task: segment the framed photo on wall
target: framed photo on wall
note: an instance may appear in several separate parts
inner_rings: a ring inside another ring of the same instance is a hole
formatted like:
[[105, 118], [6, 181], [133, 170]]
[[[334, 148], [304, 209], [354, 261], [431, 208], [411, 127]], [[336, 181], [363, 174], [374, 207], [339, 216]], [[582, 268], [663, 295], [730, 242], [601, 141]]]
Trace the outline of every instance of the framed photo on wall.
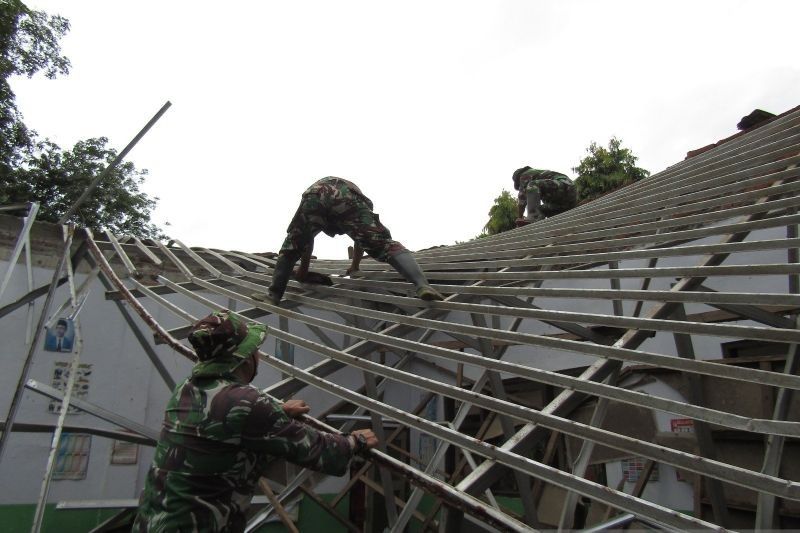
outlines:
[[74, 341], [75, 331], [72, 319], [62, 317], [58, 319], [54, 325], [46, 329], [44, 345], [44, 350], [52, 352], [72, 352]]

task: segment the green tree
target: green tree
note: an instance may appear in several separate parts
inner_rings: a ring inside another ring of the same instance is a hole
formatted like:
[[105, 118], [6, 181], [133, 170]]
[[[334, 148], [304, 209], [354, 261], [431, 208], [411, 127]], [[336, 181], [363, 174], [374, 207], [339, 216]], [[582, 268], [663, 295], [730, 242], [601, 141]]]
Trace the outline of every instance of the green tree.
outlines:
[[[19, 0], [0, 0], [0, 204], [36, 201], [40, 203], [38, 219], [57, 222], [86, 188], [92, 179], [116, 157], [116, 151], [107, 146], [108, 140], [102, 137], [80, 141], [70, 150], [63, 150], [49, 139], [40, 140], [35, 132], [25, 125], [9, 83], [11, 76], [32, 76], [40, 72], [50, 79], [69, 72], [70, 62], [61, 52], [59, 40], [69, 31], [69, 20], [30, 9]], [[137, 169], [130, 161], [120, 165], [99, 184], [85, 204], [71, 217], [69, 221], [94, 229], [107, 228], [114, 232], [154, 238], [163, 237], [158, 228], [149, 221], [158, 198], [150, 198], [139, 190], [148, 171]]]
[[575, 181], [579, 201], [586, 201], [591, 200], [649, 176], [649, 172], [635, 165], [637, 159], [629, 149], [622, 147], [622, 141], [613, 136], [609, 141], [607, 148], [592, 142], [587, 149], [588, 155], [581, 160], [578, 166], [571, 169], [579, 175]]
[[31, 10], [18, 0], [1, 0], [0, 5], [0, 178], [8, 178], [14, 169], [35, 146], [35, 132], [30, 131], [22, 121], [22, 116], [16, 106], [15, 96], [9, 84], [9, 77], [16, 75], [31, 77], [42, 70], [49, 79], [68, 72], [70, 64], [68, 59], [61, 54], [59, 40], [69, 29], [69, 22], [61, 16], [48, 16], [45, 12]]
[[[39, 219], [54, 222], [58, 221], [75, 202], [92, 181], [117, 155], [117, 151], [107, 146], [108, 139], [102, 137], [79, 141], [70, 151], [65, 151], [50, 141], [39, 142], [35, 151], [17, 172], [18, 180], [5, 191], [8, 203], [17, 203], [25, 201], [37, 201], [41, 204]], [[144, 181], [148, 171], [136, 169], [132, 162], [122, 162], [98, 186], [93, 193], [70, 219], [77, 224], [94, 229], [107, 228], [113, 232], [153, 238], [164, 237], [156, 226], [150, 222], [150, 215], [158, 199], [150, 198], [138, 189]]]
[[489, 220], [484, 227], [482, 234], [478, 237], [497, 234], [514, 228], [516, 219], [518, 214], [518, 206], [517, 199], [513, 196], [507, 190], [503, 190], [499, 196], [494, 199], [494, 203], [489, 210]]

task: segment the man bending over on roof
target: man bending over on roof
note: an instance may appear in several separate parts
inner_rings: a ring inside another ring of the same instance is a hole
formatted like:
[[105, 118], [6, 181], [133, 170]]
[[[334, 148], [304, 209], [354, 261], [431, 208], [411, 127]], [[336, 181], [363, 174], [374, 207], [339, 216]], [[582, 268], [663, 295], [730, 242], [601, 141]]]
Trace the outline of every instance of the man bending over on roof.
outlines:
[[554, 171], [533, 169], [528, 165], [515, 171], [512, 177], [515, 189], [519, 191], [518, 198], [518, 216], [521, 220], [525, 215], [525, 210], [527, 205], [527, 222], [531, 222], [555, 215], [573, 208], [577, 202], [576, 188], [571, 180], [565, 175]]
[[353, 431], [350, 435], [337, 435], [318, 431], [295, 419], [310, 410], [303, 400], [290, 400], [282, 404], [249, 384], [257, 374], [259, 346], [266, 338], [266, 326], [246, 323], [240, 316], [224, 310], [209, 315], [194, 325], [189, 337], [199, 360], [188, 379], [177, 386], [167, 406], [162, 430], [153, 462], [146, 479], [133, 529], [136, 533], [208, 532], [231, 533], [244, 531], [246, 514], [257, 483], [269, 461], [282, 458], [303, 467], [338, 476], [345, 474], [353, 454], [375, 446], [378, 442], [372, 430]]
[[430, 286], [413, 255], [400, 243], [392, 239], [389, 230], [381, 223], [377, 214], [373, 212], [373, 204], [354, 183], [340, 178], [326, 177], [316, 182], [303, 193], [301, 202], [287, 230], [287, 235], [279, 253], [268, 294], [254, 293], [252, 298], [278, 304], [282, 298], [294, 265], [301, 258], [301, 265], [294, 274], [298, 281], [306, 281], [315, 237], [320, 231], [332, 236], [346, 234], [354, 240], [355, 246], [351, 265], [347, 270], [347, 274], [357, 271], [364, 251], [378, 261], [387, 262], [408, 281], [416, 285], [416, 296], [424, 300], [443, 300], [443, 296]]

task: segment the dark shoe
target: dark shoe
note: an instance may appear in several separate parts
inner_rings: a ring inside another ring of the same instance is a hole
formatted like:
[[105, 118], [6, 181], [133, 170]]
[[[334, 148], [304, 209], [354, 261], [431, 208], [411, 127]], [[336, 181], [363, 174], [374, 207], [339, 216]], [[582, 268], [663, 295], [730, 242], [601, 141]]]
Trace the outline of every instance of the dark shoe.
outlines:
[[258, 292], [251, 293], [250, 297], [255, 300], [263, 302], [269, 303], [276, 306], [280, 303], [282, 297], [271, 291], [266, 292], [268, 293]]
[[417, 288], [416, 293], [418, 297], [426, 301], [435, 300], [443, 300], [443, 296], [430, 286], [425, 276], [416, 260], [411, 252], [407, 251], [403, 251], [388, 258], [389, 264], [408, 281], [414, 284]]
[[417, 288], [416, 295], [419, 298], [425, 301], [443, 301], [444, 299], [443, 295], [429, 285], [424, 285]]
[[[312, 271], [309, 271], [303, 279], [299, 280], [303, 283], [316, 284], [328, 286], [332, 286], [333, 284], [332, 278], [328, 275]], [[295, 279], [297, 279], [295, 275]]]

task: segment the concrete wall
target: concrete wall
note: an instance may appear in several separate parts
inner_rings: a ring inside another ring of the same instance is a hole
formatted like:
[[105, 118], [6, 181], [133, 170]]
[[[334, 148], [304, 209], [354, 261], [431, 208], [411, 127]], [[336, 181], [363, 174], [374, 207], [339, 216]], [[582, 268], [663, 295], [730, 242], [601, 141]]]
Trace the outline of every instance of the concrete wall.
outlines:
[[[83, 344], [80, 362], [91, 364], [90, 386], [86, 400], [153, 429], [160, 428], [164, 407], [171, 393], [143, 350], [114, 303], [106, 299], [102, 284], [95, 280], [79, 315]], [[90, 460], [85, 481], [62, 480], [52, 481], [49, 501], [132, 498], [138, 497], [153, 454], [152, 448], [140, 445], [138, 462], [134, 465], [110, 465], [112, 440], [94, 435], [91, 441]], [[51, 443], [51, 434], [14, 432], [10, 437], [0, 468], [0, 505], [36, 502]], [[6, 417], [28, 348], [25, 336], [28, 310], [26, 306], [4, 317], [0, 322], [0, 334], [5, 341], [0, 348], [0, 416]], [[54, 364], [58, 362], [69, 363], [73, 354], [45, 351], [43, 335], [38, 343], [28, 377], [48, 385], [52, 384]], [[26, 389], [16, 421], [29, 423], [56, 424], [58, 416], [48, 411], [49, 399]], [[179, 383], [190, 371], [192, 363], [165, 346], [155, 346], [156, 352], [174, 380]], [[17, 265], [0, 306], [10, 303], [27, 293], [27, 281], [24, 266]], [[322, 412], [337, 401], [333, 396], [307, 387], [299, 396], [312, 405], [312, 415]], [[168, 329], [185, 325], [184, 321], [146, 299], [141, 300], [158, 322]], [[120, 429], [87, 413], [68, 414], [65, 423], [112, 429]], [[199, 318], [209, 312], [205, 306], [179, 295], [169, 295], [168, 299]], [[344, 369], [331, 376], [332, 380], [350, 388], [357, 388], [363, 381], [360, 372]], [[262, 388], [280, 381], [280, 373], [263, 363], [254, 384]], [[319, 361], [319, 357], [304, 350], [295, 349], [295, 364], [305, 367]], [[53, 270], [34, 268], [34, 287], [49, 283]], [[66, 284], [58, 289], [50, 311], [54, 311], [70, 297]], [[32, 322], [35, 327], [43, 306], [43, 296], [32, 307]], [[269, 336], [262, 349], [275, 353], [275, 338]], [[290, 332], [309, 337], [303, 326], [292, 325]], [[224, 307], [232, 307], [231, 303], [213, 295], [204, 294]], [[147, 338], [152, 339], [151, 331], [131, 312]], [[341, 321], [337, 316], [320, 312], [321, 317]], [[76, 275], [77, 285], [87, 278], [84, 272]], [[341, 345], [341, 335], [330, 334], [331, 338]], [[271, 317], [267, 324], [277, 328], [277, 320]], [[0, 263], [0, 272], [5, 272], [8, 263], [4, 261]], [[336, 490], [337, 484], [328, 483], [328, 490]]]

